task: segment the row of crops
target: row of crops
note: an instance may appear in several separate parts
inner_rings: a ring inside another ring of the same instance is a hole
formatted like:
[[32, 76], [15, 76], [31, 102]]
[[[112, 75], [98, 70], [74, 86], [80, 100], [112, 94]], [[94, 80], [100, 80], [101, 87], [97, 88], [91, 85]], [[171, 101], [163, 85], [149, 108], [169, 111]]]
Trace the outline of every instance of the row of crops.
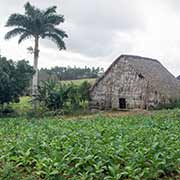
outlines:
[[83, 118], [75, 121], [55, 119], [30, 120], [22, 119], [0, 119], [0, 179], [30, 179], [44, 179], [61, 180], [65, 179], [80, 180], [116, 180], [123, 179], [134, 180], [173, 179], [178, 179], [180, 175], [180, 110], [175, 110], [157, 112], [150, 116], [145, 116], [139, 115], [133, 116], [107, 118], [101, 115], [97, 115], [91, 118]]

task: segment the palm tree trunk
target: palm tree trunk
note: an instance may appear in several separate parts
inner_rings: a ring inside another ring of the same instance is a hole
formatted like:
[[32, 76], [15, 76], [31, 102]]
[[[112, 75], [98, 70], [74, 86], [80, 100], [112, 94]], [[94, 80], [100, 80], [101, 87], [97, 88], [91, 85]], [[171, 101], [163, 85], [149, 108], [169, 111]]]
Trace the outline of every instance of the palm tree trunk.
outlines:
[[34, 54], [34, 63], [33, 67], [35, 71], [35, 74], [33, 75], [32, 88], [32, 106], [35, 111], [37, 107], [37, 103], [36, 99], [38, 91], [38, 66], [39, 50], [39, 38], [37, 35], [35, 38]]

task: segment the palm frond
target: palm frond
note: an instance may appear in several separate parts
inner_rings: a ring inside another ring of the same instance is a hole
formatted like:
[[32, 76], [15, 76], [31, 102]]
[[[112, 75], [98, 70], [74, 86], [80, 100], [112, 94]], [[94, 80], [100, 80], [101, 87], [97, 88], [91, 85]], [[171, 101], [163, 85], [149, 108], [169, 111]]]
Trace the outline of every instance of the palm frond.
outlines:
[[17, 14], [13, 14], [9, 17], [7, 22], [5, 26], [8, 27], [15, 26], [26, 27], [29, 23], [30, 25], [30, 20], [27, 16], [16, 13]]
[[64, 22], [64, 16], [62, 15], [56, 15], [52, 14], [46, 17], [46, 23], [49, 24], [47, 23], [55, 25], [59, 25], [59, 24]]
[[5, 38], [7, 40], [8, 40], [18, 35], [22, 35], [20, 34], [27, 32], [26, 29], [20, 28], [16, 28], [6, 33]]
[[56, 13], [57, 6], [54, 6], [47, 8], [44, 13], [45, 16]]
[[59, 49], [59, 50], [66, 49], [66, 47], [64, 42], [62, 38], [56, 34], [51, 33], [48, 33], [44, 34], [43, 38], [48, 38], [54, 42], [57, 46]]
[[25, 9], [25, 14], [28, 16], [33, 18], [40, 14], [41, 14], [41, 13], [40, 9], [39, 9], [32, 5], [28, 2], [27, 2], [24, 7]]
[[30, 38], [32, 35], [30, 33], [26, 32], [24, 32], [20, 37], [18, 41], [19, 44], [23, 41]]
[[59, 36], [62, 38], [68, 38], [68, 36], [65, 31], [62, 30], [57, 28], [54, 28], [54, 32]]
[[[51, 33], [56, 34], [62, 38], [63, 39], [64, 38], [68, 38], [68, 36], [65, 31], [61, 30], [62, 29], [55, 28], [55, 26], [51, 24], [46, 24], [44, 28], [44, 32], [47, 33]], [[43, 38], [43, 33], [42, 36]]]

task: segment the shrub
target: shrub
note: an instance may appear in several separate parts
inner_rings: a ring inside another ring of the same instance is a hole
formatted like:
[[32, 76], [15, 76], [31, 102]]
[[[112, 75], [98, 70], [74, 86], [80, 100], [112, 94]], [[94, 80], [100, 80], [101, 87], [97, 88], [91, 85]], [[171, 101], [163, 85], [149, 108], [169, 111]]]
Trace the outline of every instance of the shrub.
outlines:
[[68, 84], [64, 83], [56, 83], [56, 82], [52, 80], [48, 80], [41, 83], [39, 87], [39, 93], [37, 99], [40, 103], [40, 105], [45, 107], [46, 108], [50, 111], [55, 111], [59, 113], [64, 114], [71, 113], [80, 109], [84, 109], [85, 110], [87, 106], [87, 102], [89, 99], [89, 91], [90, 85], [88, 82], [84, 82], [80, 85], [76, 85], [72, 83]]
[[37, 99], [41, 104], [42, 105], [46, 107], [50, 110], [55, 110], [59, 109], [63, 107], [64, 103], [68, 97], [67, 95], [68, 89], [67, 85], [59, 83], [58, 85], [54, 80], [49, 80], [47, 81], [42, 82], [38, 89], [39, 95], [38, 93]]
[[162, 104], [158, 106], [156, 108], [152, 108], [156, 110], [165, 109], [172, 109], [179, 108], [180, 106], [180, 99], [176, 99], [178, 100], [173, 100], [175, 101], [171, 100], [169, 104]]
[[17, 115], [17, 114], [11, 106], [7, 105], [5, 106], [2, 107], [4, 108], [0, 108], [0, 117], [13, 117]]

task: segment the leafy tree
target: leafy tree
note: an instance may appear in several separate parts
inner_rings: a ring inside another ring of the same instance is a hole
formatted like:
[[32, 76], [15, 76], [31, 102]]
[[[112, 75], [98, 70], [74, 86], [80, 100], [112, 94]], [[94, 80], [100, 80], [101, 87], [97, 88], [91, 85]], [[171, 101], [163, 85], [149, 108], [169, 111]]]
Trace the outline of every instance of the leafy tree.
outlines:
[[68, 100], [70, 103], [72, 110], [74, 110], [79, 109], [81, 101], [81, 94], [79, 92], [79, 87], [78, 85], [74, 85], [72, 82], [69, 86], [68, 99]]
[[2, 107], [6, 103], [13, 102], [18, 102], [21, 95], [23, 95], [24, 91], [29, 87], [30, 81], [32, 77], [34, 72], [33, 68], [29, 65], [27, 61], [23, 60], [19, 61], [16, 63], [14, 61], [10, 60], [8, 60], [4, 57], [1, 57], [0, 55], [0, 103]]
[[64, 83], [55, 83], [57, 82], [53, 80], [49, 80], [47, 81], [43, 81], [39, 87], [38, 93], [39, 92], [37, 97], [41, 104], [47, 108], [47, 109], [55, 111], [60, 109], [66, 111], [75, 111], [81, 108], [85, 109], [87, 102], [89, 99], [89, 91], [90, 85], [88, 82], [84, 82], [81, 84], [80, 85], [76, 85], [72, 83], [68, 84]]
[[[66, 37], [68, 37], [66, 33], [62, 30], [56, 27], [60, 24], [64, 22], [64, 16], [62, 15], [57, 14], [56, 10], [57, 8], [56, 6], [50, 7], [44, 10], [39, 9], [32, 5], [29, 2], [25, 4], [25, 14], [21, 14], [17, 13], [11, 15], [8, 20], [6, 24], [7, 27], [15, 27], [14, 29], [10, 31], [5, 35], [5, 39], [8, 40], [18, 35], [20, 36], [18, 43], [20, 43], [25, 40], [31, 38], [33, 38], [35, 43], [34, 45], [34, 49], [32, 49], [34, 54], [34, 67], [35, 73], [33, 77], [32, 90], [33, 99], [36, 100], [38, 81], [38, 69], [39, 47], [39, 40], [40, 38], [44, 39], [47, 38], [54, 42], [57, 46], [58, 46], [59, 50], [66, 49], [65, 44], [63, 40]], [[34, 100], [33, 104], [35, 109], [36, 105], [36, 104]]]
[[80, 83], [79, 90], [79, 94], [81, 95], [80, 99], [82, 100], [80, 101], [89, 101], [90, 99], [90, 92], [89, 92], [91, 87], [90, 83], [89, 83], [86, 81], [84, 81], [81, 85]]
[[64, 103], [67, 99], [68, 97], [67, 95], [68, 91], [68, 87], [64, 84], [60, 84], [62, 83], [56, 84], [57, 83], [53, 80], [49, 80], [47, 81], [43, 81], [39, 87], [38, 85], [38, 91], [37, 100], [44, 106], [50, 110], [54, 110], [61, 109], [63, 107]]

